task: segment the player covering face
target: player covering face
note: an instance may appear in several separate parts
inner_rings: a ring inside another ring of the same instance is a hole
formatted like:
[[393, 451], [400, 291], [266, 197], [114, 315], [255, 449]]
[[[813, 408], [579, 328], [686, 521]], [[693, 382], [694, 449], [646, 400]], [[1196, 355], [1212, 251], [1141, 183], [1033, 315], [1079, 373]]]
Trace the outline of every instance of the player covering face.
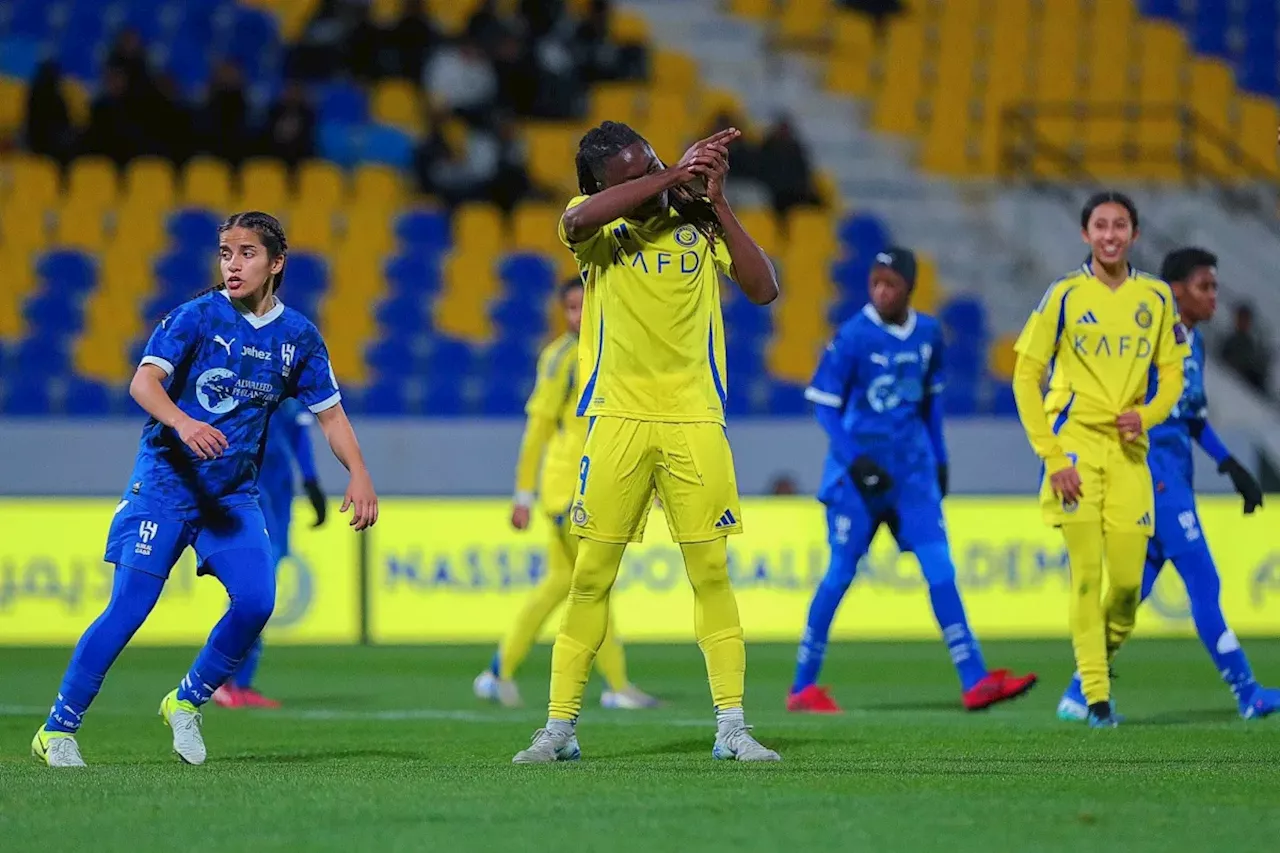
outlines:
[[[578, 469], [587, 432], [587, 419], [577, 414], [579, 390], [577, 352], [582, 313], [583, 285], [579, 277], [563, 283], [559, 296], [568, 331], [546, 347], [539, 357], [536, 383], [525, 408], [528, 417], [517, 464], [515, 499], [510, 522], [515, 530], [525, 530], [530, 525], [535, 499], [550, 524], [545, 573], [506, 635], [488, 668], [473, 680], [473, 693], [482, 700], [499, 702], [506, 707], [518, 707], [522, 701], [514, 678], [548, 617], [568, 596], [579, 539], [569, 531], [569, 509], [577, 485]], [[633, 709], [654, 707], [658, 702], [628, 681], [624, 650], [611, 621], [595, 659], [595, 666], [608, 685], [600, 700], [603, 707]]]
[[[1148, 547], [1140, 597], [1146, 600], [1166, 562], [1171, 562], [1185, 584], [1194, 626], [1214, 665], [1235, 698], [1240, 715], [1246, 719], [1258, 719], [1274, 713], [1280, 705], [1280, 690], [1259, 686], [1237, 637], [1228, 627], [1220, 605], [1220, 579], [1199, 519], [1193, 485], [1193, 441], [1217, 462], [1219, 472], [1228, 475], [1243, 500], [1243, 512], [1249, 515], [1262, 505], [1262, 491], [1256, 480], [1231, 454], [1208, 420], [1204, 379], [1205, 353], [1203, 338], [1195, 329], [1212, 318], [1217, 306], [1217, 257], [1204, 249], [1189, 247], [1172, 251], [1162, 262], [1161, 276], [1172, 289], [1183, 325], [1189, 329], [1190, 351], [1184, 362], [1184, 391], [1168, 420], [1150, 430], [1149, 464], [1153, 481], [1155, 508], [1155, 531]], [[1088, 711], [1080, 677], [1077, 673], [1059, 703], [1058, 716], [1065, 720], [1086, 720]]]
[[185, 763], [202, 764], [206, 757], [200, 708], [241, 665], [269, 619], [275, 603], [275, 564], [255, 481], [269, 422], [283, 398], [296, 398], [316, 416], [336, 457], [352, 472], [341, 511], [355, 507], [351, 525], [360, 531], [377, 522], [378, 503], [320, 334], [311, 322], [275, 297], [285, 268], [287, 248], [281, 223], [265, 213], [234, 214], [219, 228], [222, 283], [170, 312], [153, 332], [129, 390], [133, 398], [148, 414], [130, 482], [116, 508], [108, 535], [104, 561], [116, 565], [110, 604], [79, 640], [48, 718], [32, 742], [33, 753], [51, 766], [84, 766], [75, 736], [111, 665], [154, 608], [172, 568], [188, 545], [195, 550], [198, 573], [216, 576], [228, 592], [231, 605], [176, 688], [163, 697], [159, 713], [172, 730], [174, 751]]
[[[1147, 459], [1147, 431], [1166, 420], [1183, 388], [1183, 360], [1190, 353], [1170, 287], [1164, 281], [1135, 270], [1128, 262], [1128, 252], [1138, 233], [1137, 209], [1125, 195], [1109, 191], [1090, 198], [1081, 215], [1082, 238], [1090, 247], [1090, 257], [1081, 267], [1051, 285], [1019, 336], [1013, 388], [1020, 419], [1044, 470], [1039, 498], [1045, 522], [1062, 531], [1071, 565], [1070, 620], [1076, 661], [1092, 727], [1112, 727], [1109, 663], [1134, 628], [1148, 543], [1155, 526], [1155, 505]], [[1048, 371], [1049, 392], [1042, 396], [1040, 382]], [[1148, 394], [1151, 373], [1159, 374], [1154, 393]], [[1109, 589], [1103, 602], [1104, 565]]]
[[729, 145], [740, 133], [731, 128], [694, 144], [674, 167], [665, 167], [641, 136], [626, 125], [607, 121], [583, 136], [576, 161], [580, 191], [561, 218], [559, 235], [582, 269], [585, 297], [577, 366], [584, 378], [577, 411], [590, 419], [570, 510], [571, 533], [581, 537], [567, 607], [553, 651], [548, 723], [513, 761], [527, 763], [577, 759], [580, 754], [575, 727], [589, 670], [607, 632], [610, 594], [627, 542], [639, 540], [656, 489], [674, 540], [679, 543], [695, 599], [695, 633], [705, 657], [717, 719], [715, 758], [778, 761], [777, 754], [751, 737], [743, 716], [745, 648], [735, 599], [729, 581], [726, 536], [742, 530], [736, 480], [724, 425], [726, 387], [723, 320], [720, 309], [720, 273], [727, 274], [753, 303], [768, 304], [779, 293], [771, 263], [736, 218], [724, 195]]
[[913, 252], [896, 246], [878, 254], [869, 278], [869, 305], [842, 326], [825, 353], [806, 394], [830, 442], [818, 499], [826, 506], [831, 563], [811, 602], [787, 709], [796, 712], [835, 713], [841, 709], [825, 688], [817, 684], [833, 619], [879, 526], [888, 525], [903, 551], [913, 552], [919, 561], [937, 622], [961, 683], [963, 706], [975, 711], [1026, 693], [1037, 682], [1034, 675], [1016, 676], [1005, 670], [989, 671], [969, 625], [956, 582], [941, 506], [949, 485], [941, 395], [944, 385], [942, 329], [934, 318], [914, 311], [909, 304], [918, 268]]

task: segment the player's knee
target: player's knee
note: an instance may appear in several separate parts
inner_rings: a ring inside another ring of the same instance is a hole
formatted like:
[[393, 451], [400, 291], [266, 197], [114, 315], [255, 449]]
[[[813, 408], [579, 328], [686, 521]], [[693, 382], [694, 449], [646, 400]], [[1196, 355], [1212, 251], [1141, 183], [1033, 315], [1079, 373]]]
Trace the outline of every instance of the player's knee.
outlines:
[[956, 570], [946, 544], [936, 543], [916, 548], [916, 555], [926, 582], [930, 587], [955, 583], [956, 575]]
[[259, 630], [266, 626], [274, 610], [275, 600], [275, 591], [274, 586], [263, 585], [239, 593], [233, 602], [232, 607], [235, 618], [247, 626], [256, 626]]

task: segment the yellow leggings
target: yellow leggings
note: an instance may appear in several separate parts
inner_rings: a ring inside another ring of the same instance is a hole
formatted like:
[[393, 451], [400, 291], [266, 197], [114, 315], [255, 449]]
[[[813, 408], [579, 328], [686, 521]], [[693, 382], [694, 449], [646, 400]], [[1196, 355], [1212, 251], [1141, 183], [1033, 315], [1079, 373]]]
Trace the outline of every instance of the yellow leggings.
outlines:
[[[1089, 704], [1108, 701], [1110, 697], [1109, 662], [1134, 629], [1149, 538], [1142, 532], [1104, 532], [1101, 522], [1063, 523], [1061, 527], [1069, 556], [1072, 587], [1070, 607], [1070, 620], [1077, 670], [1080, 674], [1084, 694]], [[1108, 589], [1105, 603], [1102, 596], [1105, 562]]]
[[[583, 539], [579, 546], [567, 607], [553, 648], [549, 717], [558, 720], [574, 720], [579, 716], [589, 669], [607, 634], [610, 596], [626, 545]], [[745, 647], [736, 601], [730, 584], [727, 567], [727, 543], [724, 538], [681, 545], [686, 571], [695, 595], [695, 633], [706, 663], [714, 703], [717, 711], [742, 707], [745, 671]]]
[[[578, 538], [569, 534], [567, 526], [555, 526], [548, 544], [546, 573], [532, 592], [499, 647], [499, 677], [505, 680], [512, 679], [527, 656], [551, 613], [569, 598], [574, 562], [578, 549]], [[618, 691], [629, 686], [624, 648], [615, 631], [610, 618], [599, 650], [595, 657], [595, 665], [610, 690]]]

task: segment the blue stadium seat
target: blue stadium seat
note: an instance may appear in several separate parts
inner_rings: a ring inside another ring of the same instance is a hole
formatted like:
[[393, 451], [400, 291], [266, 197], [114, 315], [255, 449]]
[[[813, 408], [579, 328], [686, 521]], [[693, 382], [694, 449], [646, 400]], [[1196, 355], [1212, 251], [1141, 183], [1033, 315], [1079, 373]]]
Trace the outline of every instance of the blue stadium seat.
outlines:
[[210, 77], [212, 64], [210, 56], [204, 41], [192, 36], [182, 34], [175, 36], [170, 46], [166, 68], [182, 91], [189, 96], [196, 96], [207, 83]]
[[[100, 77], [106, 52], [100, 30], [79, 35], [65, 32], [57, 53], [57, 57], [60, 68], [65, 75], [87, 83], [95, 83]], [[93, 15], [94, 20], [100, 20], [101, 15]]]
[[358, 126], [345, 122], [323, 121], [319, 123], [317, 134], [317, 149], [320, 157], [331, 161], [344, 168], [351, 168], [359, 163], [361, 154], [361, 136]]
[[40, 43], [26, 36], [15, 36], [0, 40], [0, 74], [28, 80], [33, 76], [42, 57]]
[[1197, 5], [1191, 25], [1190, 35], [1193, 48], [1198, 53], [1225, 58], [1230, 56], [1229, 18], [1225, 2], [1202, 2]]
[[555, 268], [544, 255], [531, 253], [514, 253], [506, 256], [498, 265], [498, 274], [508, 293], [517, 295], [522, 299], [529, 298], [541, 301], [554, 290], [558, 283]]
[[179, 248], [160, 255], [153, 264], [152, 272], [163, 289], [185, 292], [189, 295], [215, 282], [218, 277], [209, 251], [200, 252], [189, 249]]
[[50, 414], [52, 409], [51, 391], [48, 382], [39, 377], [23, 375], [13, 377], [9, 382], [5, 382], [3, 404], [0, 408], [5, 414], [13, 416], [44, 416]]
[[1181, 12], [1179, 0], [1139, 0], [1139, 6], [1141, 13], [1145, 16], [1161, 18], [1177, 23], [1181, 21]]
[[838, 328], [861, 311], [867, 303], [867, 296], [864, 290], [860, 296], [856, 294], [851, 294], [832, 305], [828, 311], [827, 316], [829, 321], [834, 327]]
[[439, 292], [442, 284], [438, 254], [434, 250], [423, 248], [414, 249], [396, 256], [385, 264], [384, 273], [392, 291], [398, 294], [432, 295]]
[[491, 306], [489, 314], [494, 323], [498, 326], [504, 338], [539, 339], [546, 334], [546, 311], [540, 310], [541, 305], [532, 306], [522, 301], [507, 299], [495, 303]]
[[430, 377], [450, 377], [453, 382], [458, 382], [459, 378], [470, 374], [475, 360], [475, 355], [471, 347], [463, 341], [444, 337], [435, 337], [426, 358], [426, 374]]
[[979, 298], [966, 296], [951, 298], [942, 308], [938, 318], [954, 339], [969, 338], [983, 341], [987, 336], [986, 311], [985, 306]]
[[840, 240], [854, 255], [869, 264], [872, 257], [890, 244], [890, 235], [883, 221], [871, 214], [859, 213], [847, 217], [841, 224], [838, 231]]
[[462, 383], [455, 377], [428, 377], [422, 405], [423, 413], [431, 417], [449, 417], [463, 415], [466, 411]]
[[743, 337], [756, 339], [768, 336], [773, 328], [772, 313], [769, 309], [757, 306], [741, 295], [736, 295], [722, 307], [728, 338]]
[[77, 377], [73, 377], [68, 383], [66, 391], [65, 408], [67, 414], [78, 416], [104, 416], [110, 414], [114, 407], [113, 393], [108, 386], [100, 382]]
[[10, 14], [7, 34], [12, 38], [38, 43], [48, 37], [51, 31], [51, 14], [54, 10], [53, 5], [46, 0], [9, 0]]
[[365, 91], [354, 83], [341, 81], [321, 85], [316, 92], [316, 99], [320, 121], [324, 123], [359, 125], [369, 121], [368, 97]]
[[329, 273], [327, 264], [321, 256], [308, 252], [289, 253], [286, 269], [285, 281], [290, 295], [297, 291], [302, 291], [309, 294], [320, 294], [327, 288]]
[[77, 294], [85, 294], [96, 285], [97, 274], [95, 262], [88, 254], [73, 250], [56, 249], [45, 253], [37, 260], [36, 269], [38, 276], [44, 281], [46, 290], [53, 292], [69, 292]]
[[408, 247], [416, 250], [442, 252], [453, 244], [448, 216], [442, 211], [428, 210], [412, 210], [404, 213], [397, 217], [394, 227], [397, 239]]
[[395, 296], [379, 303], [375, 310], [375, 317], [380, 327], [388, 332], [389, 336], [408, 338], [428, 332], [431, 324], [423, 299], [418, 294], [406, 294]]
[[263, 62], [270, 54], [279, 41], [275, 17], [266, 11], [246, 8], [238, 5], [232, 7], [235, 11], [227, 46], [231, 57], [252, 77], [256, 77], [263, 68]]
[[523, 341], [500, 340], [485, 350], [478, 366], [479, 372], [488, 381], [522, 381], [526, 378], [532, 378], [536, 370], [537, 350]]
[[809, 415], [811, 411], [811, 405], [804, 397], [804, 386], [777, 381], [772, 383], [769, 405], [769, 413], [778, 416], [794, 416]]
[[943, 392], [943, 402], [944, 412], [949, 416], [969, 416], [978, 413], [978, 385], [974, 382], [961, 381], [959, 377], [949, 377], [947, 386]]
[[38, 335], [22, 339], [13, 350], [11, 375], [34, 378], [33, 379], [68, 375], [71, 371], [68, 349], [64, 338], [50, 335]]
[[403, 381], [396, 379], [384, 379], [368, 387], [361, 396], [361, 409], [366, 415], [383, 416], [397, 416], [406, 414], [409, 410], [408, 392]]
[[132, 0], [124, 6], [124, 15], [120, 25], [122, 29], [131, 29], [136, 31], [146, 45], [153, 46], [168, 34], [168, 20], [159, 13], [159, 3], [148, 0]]
[[992, 415], [1005, 416], [1017, 416], [1017, 410], [1012, 387], [1009, 382], [1000, 382], [995, 385], [990, 407]]
[[413, 162], [415, 142], [411, 135], [397, 128], [378, 124], [369, 124], [364, 127], [359, 154], [359, 161], [363, 162], [387, 165], [398, 169], [409, 169]]
[[860, 295], [865, 302], [871, 266], [871, 255], [864, 259], [859, 257], [843, 259], [832, 264], [831, 269], [831, 274], [834, 281], [846, 297], [856, 297]]
[[186, 208], [174, 212], [167, 218], [166, 231], [172, 241], [178, 246], [206, 252], [206, 258], [209, 247], [215, 245], [214, 241], [221, 221], [213, 212], [199, 208]]
[[66, 294], [60, 294], [46, 291], [31, 299], [24, 305], [23, 314], [33, 333], [45, 335], [73, 335], [81, 331], [84, 326], [83, 311], [79, 300]]
[[528, 396], [528, 383], [520, 382], [494, 381], [487, 384], [480, 399], [479, 411], [481, 415], [506, 417], [522, 415]]
[[410, 376], [416, 373], [418, 358], [411, 340], [407, 337], [390, 337], [378, 341], [367, 348], [365, 353], [367, 365], [378, 375], [385, 378]]

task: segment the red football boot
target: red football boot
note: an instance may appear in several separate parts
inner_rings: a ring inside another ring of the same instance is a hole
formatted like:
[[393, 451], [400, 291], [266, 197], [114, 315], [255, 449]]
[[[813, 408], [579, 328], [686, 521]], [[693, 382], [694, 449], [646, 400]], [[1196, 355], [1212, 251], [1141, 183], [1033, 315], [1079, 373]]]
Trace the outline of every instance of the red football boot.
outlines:
[[1014, 676], [1008, 669], [998, 669], [991, 672], [975, 685], [963, 693], [963, 704], [966, 709], [972, 711], [982, 710], [998, 703], [1019, 697], [1027, 693], [1034, 687], [1038, 680], [1036, 675]]
[[243, 688], [238, 691], [242, 707], [271, 710], [279, 709], [281, 706], [281, 702], [266, 697], [258, 691], [252, 688]]
[[233, 709], [244, 707], [242, 696], [240, 689], [228, 683], [216, 689], [212, 696], [212, 701], [217, 705], [224, 708]]
[[791, 712], [826, 714], [840, 713], [841, 709], [831, 696], [826, 688], [816, 685], [808, 685], [800, 691], [789, 693], [786, 704], [787, 710]]

